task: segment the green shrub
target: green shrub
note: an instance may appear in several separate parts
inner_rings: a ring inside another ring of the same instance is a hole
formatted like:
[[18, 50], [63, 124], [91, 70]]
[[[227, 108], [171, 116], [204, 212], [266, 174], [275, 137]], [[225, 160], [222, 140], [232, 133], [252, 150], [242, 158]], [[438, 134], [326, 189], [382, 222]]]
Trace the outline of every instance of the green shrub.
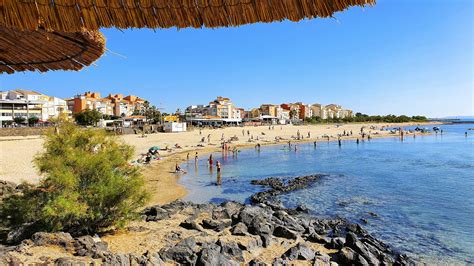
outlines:
[[33, 117], [28, 118], [28, 123], [31, 127], [32, 126], [38, 123], [39, 122], [39, 118], [35, 116], [31, 116]]
[[99, 122], [102, 117], [102, 115], [99, 111], [95, 110], [88, 110], [88, 109], [74, 115], [75, 120], [77, 124], [85, 126], [94, 126]]
[[143, 178], [138, 168], [129, 166], [128, 162], [133, 154], [133, 148], [118, 141], [101, 130], [82, 130], [69, 123], [62, 123], [55, 132], [48, 133], [44, 146], [45, 150], [35, 158], [35, 164], [44, 176], [38, 187], [28, 186], [24, 189], [22, 194], [11, 196], [5, 199], [0, 209], [3, 224], [14, 230], [29, 225], [29, 232], [40, 231], [65, 231], [75, 234], [89, 234], [97, 232], [103, 229], [122, 227], [129, 221], [138, 217], [137, 211], [143, 206], [148, 197], [145, 188]]

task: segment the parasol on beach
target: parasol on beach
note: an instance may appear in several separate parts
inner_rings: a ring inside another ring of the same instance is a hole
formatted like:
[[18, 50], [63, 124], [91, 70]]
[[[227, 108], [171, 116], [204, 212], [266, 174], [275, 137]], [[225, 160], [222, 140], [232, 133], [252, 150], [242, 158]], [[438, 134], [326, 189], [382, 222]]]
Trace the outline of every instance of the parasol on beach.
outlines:
[[[0, 73], [4, 72], [11, 73], [15, 71], [36, 70], [43, 71], [61, 69], [79, 70], [82, 66], [91, 64], [98, 51], [104, 52], [103, 46], [104, 42], [102, 36], [102, 43], [91, 41], [85, 43], [83, 34], [98, 34], [97, 30], [101, 28], [109, 28], [113, 27], [121, 29], [132, 28], [200, 28], [233, 27], [248, 24], [262, 22], [267, 23], [286, 20], [295, 21], [307, 19], [331, 17], [335, 12], [342, 11], [351, 6], [363, 6], [375, 4], [375, 0], [53, 0], [0, 0], [0, 35], [4, 35], [0, 40]], [[43, 34], [42, 50], [31, 50], [27, 59], [21, 58], [22, 47], [12, 47], [12, 40], [21, 40], [25, 43], [37, 41]], [[69, 39], [64, 41], [65, 45], [71, 45], [71, 41], [77, 40], [83, 52], [78, 54], [76, 50], [58, 49], [59, 42], [62, 38], [56, 38], [54, 43], [43, 40], [52, 37], [51, 33], [65, 34], [70, 33]], [[11, 34], [10, 30], [19, 32], [19, 36], [14, 39], [7, 39], [7, 34]], [[86, 51], [90, 52], [88, 56]]]
[[105, 39], [101, 33], [96, 31], [85, 31], [68, 33], [58, 32], [48, 32], [42, 29], [30, 31], [18, 31], [0, 26], [0, 73], [13, 73], [17, 71], [35, 71], [45, 72], [51, 70], [80, 70], [84, 66], [88, 66], [98, 59], [105, 52]]

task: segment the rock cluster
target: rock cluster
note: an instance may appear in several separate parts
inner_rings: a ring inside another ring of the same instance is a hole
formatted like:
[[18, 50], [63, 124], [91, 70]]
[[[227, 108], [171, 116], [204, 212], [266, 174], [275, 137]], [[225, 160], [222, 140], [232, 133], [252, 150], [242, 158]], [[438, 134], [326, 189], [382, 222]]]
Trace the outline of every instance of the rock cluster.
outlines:
[[[278, 265], [294, 264], [298, 261], [305, 261], [315, 265], [403, 265], [411, 263], [409, 259], [392, 251], [383, 243], [372, 237], [357, 224], [350, 223], [342, 219], [319, 219], [306, 213], [306, 209], [289, 210], [271, 202], [275, 195], [307, 186], [319, 178], [319, 176], [311, 176], [285, 181], [278, 179], [270, 179], [252, 183], [270, 186], [273, 192], [259, 195], [258, 199], [264, 201], [253, 205], [246, 205], [234, 202], [227, 202], [220, 205], [208, 204], [196, 204], [188, 202], [177, 201], [161, 206], [150, 207], [143, 212], [143, 219], [149, 223], [166, 221], [176, 216], [182, 217], [179, 224], [180, 229], [166, 237], [166, 245], [158, 250], [149, 250], [142, 254], [116, 254], [109, 251], [107, 243], [90, 236], [74, 238], [65, 233], [52, 234], [44, 233], [36, 233], [30, 240], [26, 240], [14, 249], [20, 250], [26, 246], [58, 246], [69, 252], [74, 256], [55, 259], [54, 265], [75, 265], [85, 258], [99, 260], [104, 265], [159, 265], [172, 264], [195, 265], [265, 265], [269, 264]], [[271, 258], [270, 264], [268, 258], [264, 263], [258, 255], [274, 248], [277, 244], [287, 250]], [[15, 259], [10, 256], [5, 247], [0, 246], [0, 263], [11, 263]], [[314, 247], [322, 247], [332, 252], [327, 254]], [[192, 237], [182, 232], [193, 232]], [[215, 237], [205, 237], [212, 233]], [[248, 254], [258, 254], [253, 257]]]
[[311, 185], [326, 175], [311, 175], [307, 176], [303, 176], [294, 178], [287, 179], [283, 178], [272, 177], [261, 180], [252, 180], [251, 184], [255, 185], [259, 185], [265, 187], [269, 187], [270, 189], [265, 191], [259, 192], [255, 194], [250, 197], [251, 201], [255, 204], [262, 203], [269, 205], [273, 205], [278, 203], [275, 199], [276, 196], [298, 190], [303, 189]]

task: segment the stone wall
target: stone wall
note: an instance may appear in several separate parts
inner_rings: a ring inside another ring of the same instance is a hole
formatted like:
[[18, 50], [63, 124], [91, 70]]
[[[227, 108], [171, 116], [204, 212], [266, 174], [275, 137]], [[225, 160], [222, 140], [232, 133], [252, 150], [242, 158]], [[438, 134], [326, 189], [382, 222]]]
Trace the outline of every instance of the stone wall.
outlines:
[[51, 127], [20, 127], [18, 128], [0, 128], [0, 135], [1, 137], [8, 136], [24, 136], [41, 135], [45, 134]]

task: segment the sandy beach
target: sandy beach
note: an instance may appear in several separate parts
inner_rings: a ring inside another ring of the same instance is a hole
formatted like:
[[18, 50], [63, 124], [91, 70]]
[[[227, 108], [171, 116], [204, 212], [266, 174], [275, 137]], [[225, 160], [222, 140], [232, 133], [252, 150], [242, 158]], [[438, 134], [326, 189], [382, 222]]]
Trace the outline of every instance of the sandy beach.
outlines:
[[[158, 146], [163, 149], [169, 147], [169, 151], [161, 151], [162, 160], [155, 161], [150, 165], [144, 166], [143, 172], [150, 190], [153, 196], [150, 205], [166, 203], [181, 198], [186, 195], [186, 190], [176, 182], [180, 176], [173, 173], [175, 164], [186, 160], [187, 153], [193, 160], [195, 152], [199, 152], [200, 160], [206, 160], [205, 154], [211, 152], [220, 150], [222, 135], [226, 140], [235, 136], [239, 139], [229, 144], [239, 148], [252, 147], [259, 143], [263, 145], [272, 145], [289, 141], [296, 142], [295, 138], [299, 130], [304, 142], [319, 141], [327, 141], [326, 135], [335, 141], [338, 134], [352, 131], [354, 136], [342, 138], [346, 139], [359, 137], [360, 128], [365, 126], [365, 132], [370, 132], [373, 137], [384, 137], [393, 136], [389, 131], [381, 130], [383, 126], [387, 128], [417, 125], [419, 123], [391, 124], [384, 123], [378, 124], [368, 124], [318, 125], [296, 126], [290, 125], [276, 126], [270, 130], [268, 126], [250, 127], [232, 127], [221, 129], [212, 129], [194, 130], [182, 133], [163, 133], [151, 134], [144, 137], [140, 135], [125, 135], [118, 137], [125, 142], [135, 147], [135, 154], [136, 158], [153, 146]], [[0, 179], [17, 183], [24, 181], [37, 184], [40, 178], [32, 162], [35, 155], [42, 151], [43, 140], [41, 136], [16, 137], [0, 137]], [[281, 138], [280, 142], [275, 141], [276, 137]], [[179, 144], [180, 148], [175, 148], [175, 144]], [[210, 134], [210, 142], [206, 139]], [[201, 143], [203, 137], [205, 142]]]

